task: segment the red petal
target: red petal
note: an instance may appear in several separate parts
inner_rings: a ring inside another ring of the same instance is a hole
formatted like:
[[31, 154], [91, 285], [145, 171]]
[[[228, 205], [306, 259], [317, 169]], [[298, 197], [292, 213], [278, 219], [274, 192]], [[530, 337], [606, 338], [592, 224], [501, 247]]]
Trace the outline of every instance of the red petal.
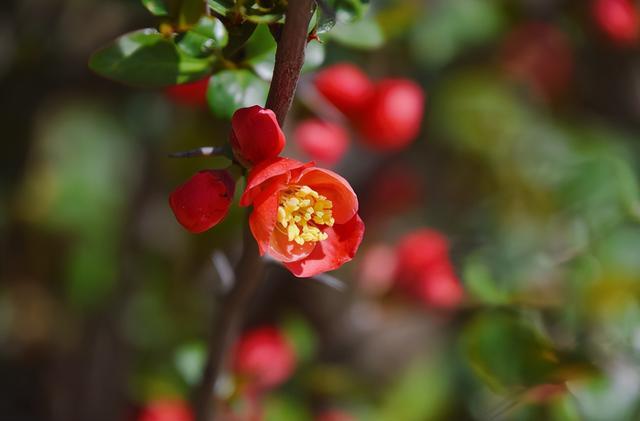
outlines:
[[254, 207], [249, 219], [250, 228], [252, 233], [258, 244], [260, 255], [264, 255], [268, 249], [277, 219], [277, 212], [280, 190], [286, 186], [286, 184], [277, 182], [271, 182], [265, 189], [258, 194], [253, 204]]
[[266, 181], [274, 177], [281, 175], [286, 175], [284, 183], [288, 182], [290, 172], [295, 169], [312, 165], [312, 163], [305, 164], [298, 161], [286, 158], [278, 157], [262, 162], [251, 169], [247, 179], [247, 185], [240, 201], [241, 206], [250, 206], [261, 190], [259, 187]]
[[316, 246], [309, 256], [296, 262], [286, 263], [284, 264], [296, 277], [310, 277], [328, 271], [336, 269], [353, 258], [362, 240], [364, 233], [364, 223], [356, 213], [352, 219], [343, 224], [337, 224], [332, 227], [325, 230], [328, 235], [327, 239], [316, 244]]
[[232, 118], [232, 127], [236, 152], [243, 159], [248, 161], [252, 164], [257, 164], [267, 159], [273, 158], [278, 156], [284, 147], [285, 143], [285, 137], [277, 121], [275, 114], [270, 110], [256, 105], [251, 107], [238, 109], [234, 114]]
[[351, 219], [358, 211], [358, 200], [355, 193], [347, 181], [337, 174], [329, 170], [313, 167], [304, 170], [297, 183], [308, 186], [329, 199], [333, 204], [333, 216], [337, 224], [345, 223]]

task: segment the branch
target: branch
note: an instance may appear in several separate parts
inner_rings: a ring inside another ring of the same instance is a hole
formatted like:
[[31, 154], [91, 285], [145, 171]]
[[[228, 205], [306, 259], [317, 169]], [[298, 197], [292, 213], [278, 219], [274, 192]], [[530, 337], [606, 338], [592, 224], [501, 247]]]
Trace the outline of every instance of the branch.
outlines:
[[[220, 402], [214, 396], [214, 387], [227, 359], [228, 350], [232, 345], [240, 329], [245, 308], [262, 277], [263, 271], [263, 263], [259, 255], [256, 243], [252, 236], [247, 222], [245, 222], [243, 238], [243, 249], [241, 257], [235, 268], [235, 282], [231, 290], [225, 298], [219, 316], [213, 325], [209, 340], [207, 360], [200, 384], [194, 398], [194, 409], [196, 421], [209, 421], [215, 418]], [[278, 43], [273, 78], [265, 107], [272, 109], [282, 126], [293, 99], [297, 83], [304, 59], [304, 51], [306, 44], [308, 27], [312, 14], [313, 0], [297, 0], [289, 2], [285, 18], [285, 23]]]

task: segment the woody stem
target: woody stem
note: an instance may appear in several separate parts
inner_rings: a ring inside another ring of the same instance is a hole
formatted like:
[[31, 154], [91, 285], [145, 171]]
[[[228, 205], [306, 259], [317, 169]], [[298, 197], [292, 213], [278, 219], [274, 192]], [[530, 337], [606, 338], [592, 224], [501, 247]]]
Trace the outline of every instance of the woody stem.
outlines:
[[[252, 237], [247, 220], [244, 227], [242, 254], [235, 268], [235, 281], [232, 288], [223, 299], [223, 303], [216, 321], [212, 325], [208, 345], [207, 358], [201, 380], [194, 397], [194, 411], [196, 421], [210, 421], [216, 418], [221, 402], [214, 398], [214, 386], [227, 360], [228, 352], [238, 333], [242, 323], [245, 308], [263, 275], [263, 263], [259, 255], [256, 242]], [[307, 40], [307, 31], [314, 5], [314, 0], [290, 1], [286, 12], [284, 25], [278, 42], [273, 76], [265, 108], [273, 109], [279, 123], [283, 124], [293, 99], [304, 58], [304, 51]]]

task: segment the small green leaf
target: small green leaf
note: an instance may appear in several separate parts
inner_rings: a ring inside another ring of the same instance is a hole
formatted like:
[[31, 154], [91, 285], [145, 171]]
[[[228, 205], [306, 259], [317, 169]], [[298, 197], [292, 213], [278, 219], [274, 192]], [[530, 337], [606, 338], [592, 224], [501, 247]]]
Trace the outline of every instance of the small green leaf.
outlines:
[[110, 45], [95, 52], [90, 59], [89, 66], [95, 72], [107, 78], [130, 85], [142, 87], [161, 87], [198, 80], [211, 71], [211, 61], [189, 57], [181, 53], [172, 40], [165, 37], [153, 29], [145, 29], [123, 35]]
[[244, 69], [239, 70], [226, 70], [213, 75], [210, 79], [207, 93], [207, 97], [210, 108], [215, 115], [222, 118], [230, 118], [238, 108], [247, 107], [253, 105], [261, 105], [265, 103], [268, 91], [268, 84], [249, 71]]
[[235, 25], [228, 28], [229, 34], [229, 41], [223, 52], [225, 57], [229, 58], [233, 58], [234, 55], [244, 47], [256, 29], [257, 25], [251, 22], [246, 22], [241, 25]]
[[245, 45], [245, 61], [251, 65], [256, 73], [263, 79], [268, 80], [272, 79], [273, 70], [275, 63], [275, 55], [276, 43], [266, 25], [259, 25]]
[[187, 54], [194, 57], [202, 57], [210, 54], [215, 49], [220, 49], [225, 47], [228, 42], [228, 33], [223, 23], [216, 18], [203, 16], [193, 28], [184, 34], [177, 45]]
[[338, 23], [329, 34], [330, 38], [348, 47], [359, 49], [373, 49], [378, 48], [384, 44], [384, 35], [378, 23], [373, 19], [364, 19], [353, 23]]
[[226, 16], [229, 12], [233, 10], [235, 5], [233, 0], [207, 0], [208, 5], [214, 12], [219, 14], [222, 16]]
[[166, 3], [162, 0], [141, 0], [141, 1], [145, 8], [155, 16], [167, 16], [170, 14], [169, 9]]

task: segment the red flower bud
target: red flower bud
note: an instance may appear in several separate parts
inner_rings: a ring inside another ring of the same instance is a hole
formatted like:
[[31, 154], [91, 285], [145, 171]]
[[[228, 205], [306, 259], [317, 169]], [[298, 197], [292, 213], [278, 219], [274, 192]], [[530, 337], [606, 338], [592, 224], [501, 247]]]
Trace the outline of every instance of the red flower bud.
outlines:
[[295, 130], [294, 135], [297, 144], [301, 150], [315, 160], [329, 166], [333, 165], [339, 161], [347, 150], [349, 140], [348, 135], [344, 129], [338, 125], [316, 119], [309, 119], [300, 123]]
[[199, 106], [203, 106], [207, 104], [207, 99], [206, 95], [209, 81], [209, 76], [200, 80], [188, 83], [181, 84], [168, 87], [166, 90], [167, 95], [175, 102], [187, 105]]
[[233, 353], [233, 369], [236, 374], [246, 379], [252, 387], [263, 390], [275, 387], [287, 380], [293, 373], [296, 363], [296, 357], [292, 346], [280, 331], [276, 327], [265, 326], [246, 332], [236, 343]]
[[169, 200], [170, 205], [178, 222], [189, 231], [195, 233], [201, 233], [211, 228], [220, 222], [227, 215], [233, 196], [235, 187], [234, 182], [230, 175], [225, 171], [204, 170], [197, 173], [171, 193]]
[[397, 258], [395, 250], [391, 246], [380, 243], [368, 248], [364, 253], [358, 265], [358, 285], [363, 292], [373, 295], [381, 295], [387, 292], [392, 285], [396, 269], [396, 264]]
[[265, 160], [277, 157], [283, 149], [285, 144], [285, 137], [279, 125], [276, 117], [273, 111], [256, 105], [251, 107], [238, 109], [234, 114], [232, 118], [232, 128], [231, 141], [234, 152], [238, 159], [251, 165], [255, 165]]
[[595, 0], [592, 6], [592, 11], [594, 18], [600, 29], [608, 35], [612, 40], [622, 44], [628, 44], [632, 43], [638, 39], [640, 34], [640, 20], [639, 13], [632, 1], [626, 0]]
[[398, 79], [389, 79], [381, 81], [376, 87], [374, 94], [370, 97], [366, 107], [361, 110], [355, 121], [356, 125], [363, 137], [363, 141], [372, 148], [383, 151], [402, 149], [415, 139], [420, 129], [424, 111], [425, 96], [421, 87], [410, 80]]
[[429, 307], [444, 309], [451, 309], [457, 307], [461, 302], [463, 298], [463, 289], [452, 267], [448, 261], [444, 261], [423, 271], [414, 287], [416, 297], [424, 304]]
[[555, 98], [567, 90], [573, 74], [573, 53], [565, 34], [552, 25], [541, 23], [527, 23], [515, 29], [508, 35], [502, 48], [502, 65], [508, 75], [513, 79], [525, 85], [534, 94], [544, 99]]
[[170, 400], [157, 400], [149, 403], [140, 413], [136, 421], [189, 421], [193, 420], [190, 408], [186, 403], [180, 400]]
[[341, 63], [326, 68], [317, 73], [315, 80], [315, 84], [316, 88], [320, 94], [346, 116], [351, 117], [360, 112], [360, 110], [366, 106], [373, 91], [373, 85], [366, 75], [356, 66], [346, 63]]

